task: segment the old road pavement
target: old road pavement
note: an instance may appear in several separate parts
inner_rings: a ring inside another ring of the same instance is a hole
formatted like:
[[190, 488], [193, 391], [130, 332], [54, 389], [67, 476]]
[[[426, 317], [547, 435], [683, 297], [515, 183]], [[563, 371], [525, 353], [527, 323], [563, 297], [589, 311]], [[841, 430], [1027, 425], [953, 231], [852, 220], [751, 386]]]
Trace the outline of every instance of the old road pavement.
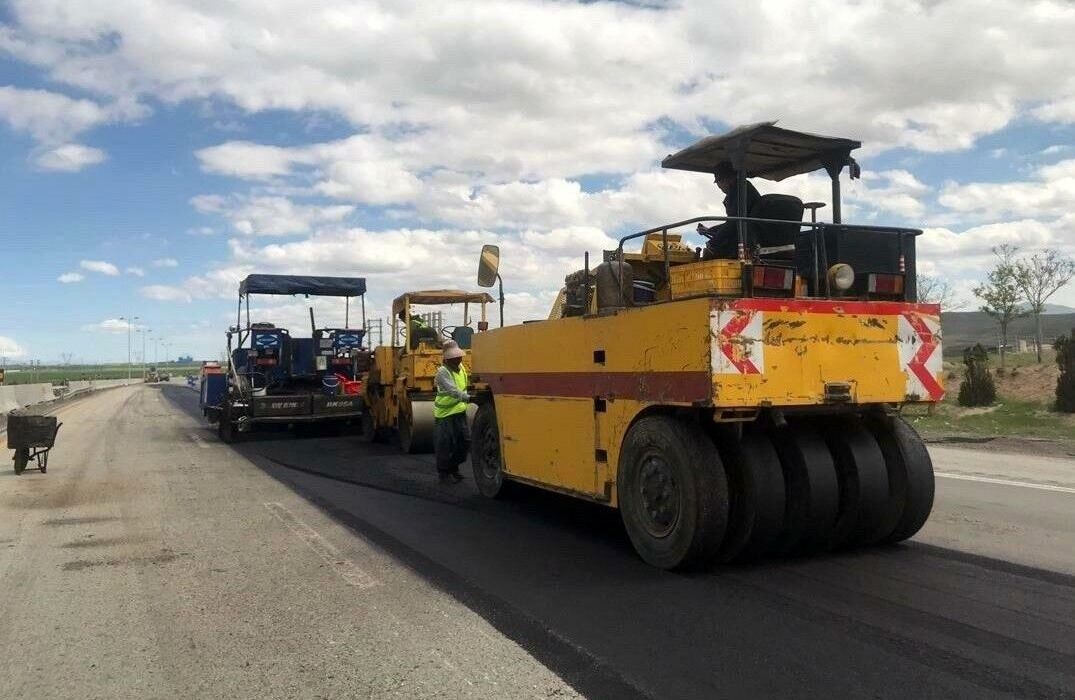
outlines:
[[222, 445], [197, 412], [195, 393], [177, 384], [108, 390], [58, 408], [64, 425], [47, 474], [0, 472], [0, 698], [494, 698], [1031, 697], [1075, 697], [1075, 462], [936, 447], [937, 501], [931, 522], [914, 540], [900, 546], [798, 560], [781, 560], [687, 575], [656, 571], [636, 559], [613, 511], [534, 491], [502, 503], [483, 500], [469, 478], [456, 488], [437, 485], [430, 457], [402, 457], [386, 446], [365, 446], [355, 437], [300, 439], [284, 434], [259, 435], [232, 446]]

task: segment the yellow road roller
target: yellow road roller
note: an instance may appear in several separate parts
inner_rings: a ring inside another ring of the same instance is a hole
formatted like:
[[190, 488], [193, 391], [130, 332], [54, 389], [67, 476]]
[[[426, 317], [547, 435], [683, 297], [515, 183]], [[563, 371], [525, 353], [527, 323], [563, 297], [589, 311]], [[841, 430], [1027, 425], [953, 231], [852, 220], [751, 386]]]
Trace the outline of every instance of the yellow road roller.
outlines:
[[[569, 275], [548, 319], [492, 330], [474, 338], [472, 363], [479, 407], [473, 426], [472, 464], [477, 487], [487, 497], [500, 497], [519, 481], [618, 508], [630, 539], [642, 560], [669, 569], [901, 541], [918, 531], [930, 515], [934, 492], [933, 464], [921, 439], [901, 415], [905, 407], [930, 405], [943, 400], [940, 307], [916, 302], [915, 229], [842, 223], [839, 178], [844, 171], [857, 178], [860, 169], [851, 154], [860, 142], [802, 133], [763, 122], [704, 139], [664, 159], [663, 167], [733, 177], [721, 187], [739, 194], [738, 216], [697, 216], [622, 237], [618, 247]], [[832, 184], [831, 222], [817, 221], [822, 204], [780, 194], [750, 195], [747, 178], [781, 179], [817, 170], [826, 171]], [[479, 264], [479, 285], [491, 286], [498, 276], [499, 250], [487, 245]], [[692, 249], [684, 234], [698, 232], [711, 243]]]
[[[394, 432], [398, 437], [400, 446], [405, 453], [427, 453], [433, 450], [433, 403], [436, 393], [433, 380], [442, 359], [443, 342], [454, 341], [466, 354], [465, 362], [469, 367], [472, 338], [487, 329], [486, 305], [494, 300], [486, 293], [455, 290], [424, 290], [404, 293], [395, 299], [392, 306], [391, 343], [374, 348], [372, 361], [366, 380], [366, 411], [363, 417], [363, 437], [369, 441], [387, 441]], [[445, 322], [444, 307], [461, 307], [462, 315], [456, 326]], [[471, 311], [476, 305], [480, 312], [480, 319], [472, 318]]]

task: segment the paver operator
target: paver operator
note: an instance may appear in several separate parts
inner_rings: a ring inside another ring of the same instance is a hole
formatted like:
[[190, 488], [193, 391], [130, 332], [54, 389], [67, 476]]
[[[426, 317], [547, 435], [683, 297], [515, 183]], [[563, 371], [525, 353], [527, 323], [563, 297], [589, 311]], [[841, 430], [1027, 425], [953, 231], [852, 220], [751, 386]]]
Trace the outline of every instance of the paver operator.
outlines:
[[434, 380], [436, 392], [434, 403], [434, 442], [438, 475], [442, 483], [454, 484], [463, 480], [458, 468], [467, 458], [470, 445], [470, 434], [467, 422], [467, 409], [470, 397], [466, 390], [469, 379], [467, 369], [461, 364], [465, 354], [453, 341], [445, 344], [443, 355], [443, 364], [437, 370]]

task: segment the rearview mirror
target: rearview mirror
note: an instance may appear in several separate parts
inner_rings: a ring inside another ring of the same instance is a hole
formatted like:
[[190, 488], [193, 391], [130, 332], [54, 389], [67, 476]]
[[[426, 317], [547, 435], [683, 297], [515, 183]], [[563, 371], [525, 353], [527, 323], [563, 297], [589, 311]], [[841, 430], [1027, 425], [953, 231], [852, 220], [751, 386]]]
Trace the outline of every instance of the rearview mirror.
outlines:
[[480, 257], [478, 271], [477, 284], [482, 287], [492, 287], [497, 280], [499, 263], [499, 246], [488, 244], [483, 246]]

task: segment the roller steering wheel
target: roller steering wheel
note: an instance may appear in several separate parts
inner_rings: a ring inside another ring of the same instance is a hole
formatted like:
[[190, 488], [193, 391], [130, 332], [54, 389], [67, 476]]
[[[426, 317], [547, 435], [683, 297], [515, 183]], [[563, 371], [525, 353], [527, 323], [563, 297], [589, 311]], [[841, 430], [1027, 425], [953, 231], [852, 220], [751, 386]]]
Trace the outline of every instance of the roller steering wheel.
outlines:
[[441, 334], [447, 339], [454, 339], [453, 334], [455, 330], [458, 326], [451, 325], [453, 326], [443, 326], [441, 329]]

